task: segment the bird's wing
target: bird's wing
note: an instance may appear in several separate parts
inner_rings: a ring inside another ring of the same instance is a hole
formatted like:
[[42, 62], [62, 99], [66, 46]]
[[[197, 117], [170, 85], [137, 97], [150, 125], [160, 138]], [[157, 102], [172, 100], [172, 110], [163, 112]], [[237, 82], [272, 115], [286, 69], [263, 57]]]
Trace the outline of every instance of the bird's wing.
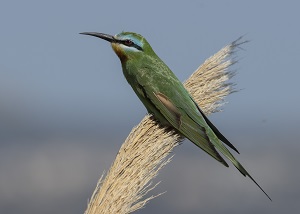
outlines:
[[229, 140], [227, 140], [227, 139], [213, 124], [206, 116], [194, 100], [191, 98], [201, 114], [207, 124], [213, 131], [220, 140], [228, 146], [239, 154], [240, 154], [238, 150], [236, 149], [234, 145], [231, 144]]
[[188, 114], [182, 109], [175, 105], [173, 103], [166, 95], [160, 92], [156, 92], [152, 90], [149, 86], [144, 86], [143, 88], [145, 95], [150, 101], [166, 119], [170, 124], [196, 145], [202, 149], [217, 160], [227, 167], [228, 165], [223, 158], [219, 155], [207, 134], [205, 128], [195, 121], [193, 117]]
[[[173, 126], [186, 137], [199, 147], [224, 165], [228, 167], [228, 165], [225, 161], [220, 155], [217, 151], [219, 151], [230, 160], [235, 167], [245, 176], [247, 176], [264, 192], [267, 197], [271, 200], [271, 199], [268, 195], [252, 177], [233, 155], [230, 152], [220, 140], [214, 132], [213, 129], [216, 129], [212, 124], [206, 117], [191, 97], [188, 97], [192, 100], [184, 100], [184, 96], [177, 96], [172, 99], [168, 97], [164, 94], [160, 92], [156, 92], [150, 89], [148, 86], [144, 87], [144, 92], [154, 105], [169, 122]], [[193, 102], [196, 107], [194, 106], [190, 106]], [[175, 103], [180, 103], [180, 107], [178, 104]], [[212, 126], [213, 128], [209, 127]]]

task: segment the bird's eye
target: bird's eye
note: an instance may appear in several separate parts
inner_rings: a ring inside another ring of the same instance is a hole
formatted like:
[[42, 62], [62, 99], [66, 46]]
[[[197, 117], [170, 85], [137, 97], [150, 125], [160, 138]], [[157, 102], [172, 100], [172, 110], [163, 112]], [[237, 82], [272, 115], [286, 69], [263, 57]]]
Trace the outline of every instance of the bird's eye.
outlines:
[[124, 44], [128, 46], [134, 45], [132, 44], [134, 43], [130, 40], [128, 39], [124, 41]]

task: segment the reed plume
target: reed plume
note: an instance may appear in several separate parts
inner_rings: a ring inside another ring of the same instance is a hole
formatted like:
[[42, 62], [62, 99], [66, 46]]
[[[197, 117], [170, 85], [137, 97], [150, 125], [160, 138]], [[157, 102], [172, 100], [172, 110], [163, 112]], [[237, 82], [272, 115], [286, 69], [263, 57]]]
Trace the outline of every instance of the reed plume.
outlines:
[[[119, 214], [131, 213], [142, 208], [152, 199], [159, 195], [144, 198], [145, 195], [155, 188], [157, 184], [152, 184], [151, 180], [157, 176], [159, 171], [173, 158], [168, 154], [184, 139], [175, 130], [160, 126], [151, 115], [146, 115], [140, 123], [132, 130], [120, 149], [114, 162], [103, 180], [104, 174], [100, 178], [88, 204], [85, 214], [112, 214], [121, 213]], [[239, 46], [244, 42], [239, 39], [226, 46], [214, 55], [209, 58], [185, 81], [184, 85], [206, 115], [219, 111], [221, 106], [225, 103], [224, 98], [234, 91], [233, 84], [227, 81], [235, 74], [227, 68], [236, 63], [233, 55]]]

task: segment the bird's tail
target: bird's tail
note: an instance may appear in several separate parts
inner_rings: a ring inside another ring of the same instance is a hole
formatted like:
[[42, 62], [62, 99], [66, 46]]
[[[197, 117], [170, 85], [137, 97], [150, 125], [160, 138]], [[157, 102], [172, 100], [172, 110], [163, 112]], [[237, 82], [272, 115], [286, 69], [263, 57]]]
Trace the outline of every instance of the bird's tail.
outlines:
[[211, 143], [215, 146], [218, 151], [219, 151], [231, 161], [232, 163], [240, 172], [242, 174], [245, 176], [248, 176], [261, 190], [272, 202], [272, 200], [270, 197], [262, 188], [247, 171], [239, 162], [230, 152], [225, 146], [217, 137], [214, 133], [209, 127], [207, 130], [206, 128], [206, 132], [209, 138]]

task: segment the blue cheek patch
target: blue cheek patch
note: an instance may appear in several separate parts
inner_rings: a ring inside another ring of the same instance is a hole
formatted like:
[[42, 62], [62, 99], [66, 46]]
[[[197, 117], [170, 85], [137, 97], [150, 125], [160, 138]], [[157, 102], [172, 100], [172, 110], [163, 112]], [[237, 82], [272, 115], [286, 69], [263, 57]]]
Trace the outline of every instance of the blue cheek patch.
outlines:
[[135, 35], [129, 34], [125, 35], [121, 33], [114, 36], [118, 39], [123, 40], [130, 40], [136, 45], [131, 46], [127, 46], [122, 44], [119, 45], [121, 46], [123, 50], [128, 51], [141, 51], [143, 50], [142, 46], [143, 48], [143, 42], [136, 37]]

